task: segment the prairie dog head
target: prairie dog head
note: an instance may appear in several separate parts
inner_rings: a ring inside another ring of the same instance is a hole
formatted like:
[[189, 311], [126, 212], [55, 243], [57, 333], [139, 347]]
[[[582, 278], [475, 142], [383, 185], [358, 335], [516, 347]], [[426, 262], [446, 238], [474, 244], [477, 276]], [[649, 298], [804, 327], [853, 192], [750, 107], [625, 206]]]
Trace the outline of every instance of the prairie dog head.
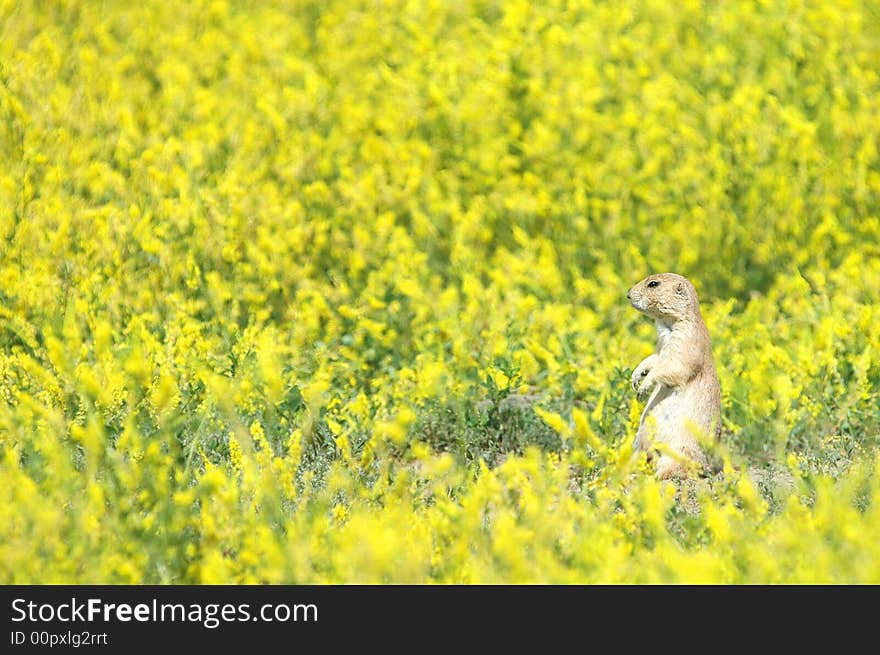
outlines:
[[699, 303], [696, 291], [692, 283], [683, 276], [673, 273], [662, 273], [650, 275], [633, 286], [627, 293], [627, 297], [634, 308], [654, 319], [666, 322], [674, 322], [699, 314]]

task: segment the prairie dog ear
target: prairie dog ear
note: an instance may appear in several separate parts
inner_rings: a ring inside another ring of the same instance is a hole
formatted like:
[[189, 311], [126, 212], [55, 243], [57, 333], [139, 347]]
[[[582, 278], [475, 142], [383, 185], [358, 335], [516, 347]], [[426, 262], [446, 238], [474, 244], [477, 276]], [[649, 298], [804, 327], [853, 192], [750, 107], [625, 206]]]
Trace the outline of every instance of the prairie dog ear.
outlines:
[[675, 293], [680, 296], [682, 297], [686, 297], [687, 296], [687, 292], [684, 286], [684, 282], [678, 282], [675, 289]]

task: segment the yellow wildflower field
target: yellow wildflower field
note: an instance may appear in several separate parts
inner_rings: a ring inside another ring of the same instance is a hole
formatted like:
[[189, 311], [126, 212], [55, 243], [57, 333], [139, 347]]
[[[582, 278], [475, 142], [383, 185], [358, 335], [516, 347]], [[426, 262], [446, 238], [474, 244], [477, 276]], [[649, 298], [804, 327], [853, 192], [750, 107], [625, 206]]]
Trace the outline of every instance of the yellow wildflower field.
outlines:
[[[675, 583], [880, 582], [880, 64], [880, 14], [873, 2], [773, 0], [751, 2], [342, 0], [130, 2], [0, 0], [0, 583]], [[653, 325], [628, 305], [625, 291], [648, 272], [676, 271], [695, 281], [714, 346], [723, 392], [722, 473], [707, 479], [662, 486], [632, 445], [642, 405], [628, 386], [631, 369], [653, 349]]]

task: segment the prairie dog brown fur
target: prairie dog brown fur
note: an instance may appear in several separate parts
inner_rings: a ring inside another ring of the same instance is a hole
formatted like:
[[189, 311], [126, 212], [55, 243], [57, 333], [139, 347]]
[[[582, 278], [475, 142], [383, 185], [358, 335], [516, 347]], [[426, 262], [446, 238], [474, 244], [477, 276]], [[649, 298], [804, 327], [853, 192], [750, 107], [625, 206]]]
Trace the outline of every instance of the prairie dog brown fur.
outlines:
[[714, 362], [710, 337], [701, 313], [697, 294], [693, 284], [683, 276], [672, 273], [662, 273], [648, 276], [630, 289], [626, 296], [634, 308], [654, 319], [657, 332], [657, 351], [643, 360], [632, 374], [631, 382], [639, 398], [650, 396], [642, 413], [634, 447], [652, 454], [652, 444], [664, 444], [673, 454], [661, 452], [657, 464], [657, 476], [662, 479], [687, 476], [689, 468], [688, 459], [707, 470], [709, 463], [697, 440], [700, 433], [716, 439], [720, 431], [720, 386]]

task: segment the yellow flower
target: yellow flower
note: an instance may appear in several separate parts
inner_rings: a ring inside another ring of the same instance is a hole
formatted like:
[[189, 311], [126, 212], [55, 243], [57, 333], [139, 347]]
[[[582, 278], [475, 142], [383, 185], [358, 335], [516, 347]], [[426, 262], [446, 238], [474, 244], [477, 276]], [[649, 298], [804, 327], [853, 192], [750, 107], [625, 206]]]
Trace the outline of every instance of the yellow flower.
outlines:
[[228, 443], [230, 464], [237, 473], [241, 473], [242, 469], [242, 451], [238, 441], [234, 435], [230, 433]]

